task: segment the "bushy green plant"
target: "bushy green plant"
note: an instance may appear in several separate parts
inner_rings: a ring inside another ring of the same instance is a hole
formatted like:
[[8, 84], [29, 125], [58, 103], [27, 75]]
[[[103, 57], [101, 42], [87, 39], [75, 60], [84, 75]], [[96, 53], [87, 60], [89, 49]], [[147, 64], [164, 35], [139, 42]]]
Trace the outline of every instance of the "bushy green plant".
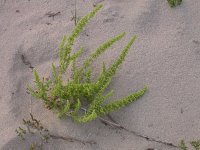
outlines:
[[[98, 116], [105, 115], [122, 107], [127, 105], [136, 100], [144, 94], [147, 89], [147, 86], [142, 89], [125, 97], [110, 103], [106, 104], [103, 102], [109, 97], [113, 95], [113, 91], [105, 92], [106, 88], [107, 88], [120, 65], [124, 60], [131, 46], [135, 40], [137, 36], [133, 36], [129, 42], [124, 48], [119, 56], [114, 62], [111, 66], [107, 67], [103, 62], [102, 65], [102, 69], [96, 81], [91, 81], [91, 76], [92, 72], [91, 63], [104, 52], [116, 42], [123, 38], [126, 33], [122, 33], [107, 41], [98, 47], [94, 53], [90, 54], [88, 58], [84, 61], [82, 66], [77, 67], [76, 62], [77, 58], [82, 54], [83, 48], [72, 54], [72, 49], [75, 40], [85, 26], [89, 21], [100, 9], [103, 5], [97, 5], [92, 12], [89, 13], [80, 20], [75, 27], [69, 37], [64, 36], [60, 44], [59, 49], [59, 67], [56, 67], [52, 62], [52, 73], [53, 75], [50, 79], [46, 80], [45, 79], [41, 80], [36, 70], [34, 70], [34, 77], [36, 86], [33, 88], [29, 87], [28, 89], [31, 94], [38, 99], [42, 99], [45, 104], [47, 108], [54, 110], [58, 113], [59, 117], [62, 117], [66, 115], [72, 118], [78, 122], [87, 122], [92, 120], [98, 117]], [[72, 73], [71, 78], [65, 80], [67, 76], [65, 76], [67, 69], [71, 69]]]
[[182, 2], [182, 0], [168, 0], [168, 2], [171, 7], [175, 7], [181, 4]]

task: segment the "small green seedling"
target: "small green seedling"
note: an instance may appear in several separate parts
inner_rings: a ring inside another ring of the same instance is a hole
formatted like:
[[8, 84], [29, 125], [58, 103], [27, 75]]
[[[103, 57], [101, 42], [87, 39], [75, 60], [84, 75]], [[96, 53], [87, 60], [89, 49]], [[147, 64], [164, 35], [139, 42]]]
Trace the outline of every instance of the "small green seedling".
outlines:
[[40, 122], [39, 120], [35, 119], [31, 113], [30, 114], [31, 119], [27, 120], [23, 119], [23, 126], [25, 127], [21, 127], [21, 126], [16, 129], [16, 132], [19, 137], [23, 140], [25, 140], [25, 135], [28, 134], [34, 134], [38, 133], [40, 137], [43, 141], [47, 142], [49, 138], [49, 132], [47, 128], [44, 128], [44, 127]]

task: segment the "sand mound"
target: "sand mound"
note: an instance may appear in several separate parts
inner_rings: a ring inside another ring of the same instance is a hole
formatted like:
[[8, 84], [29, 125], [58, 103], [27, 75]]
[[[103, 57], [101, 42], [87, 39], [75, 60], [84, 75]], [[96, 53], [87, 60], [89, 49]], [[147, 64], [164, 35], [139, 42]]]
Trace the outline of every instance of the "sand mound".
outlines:
[[[0, 83], [1, 87], [0, 96], [0, 108], [1, 112], [0, 121], [0, 147], [5, 150], [28, 149], [30, 145], [31, 141], [40, 140], [31, 135], [27, 136], [28, 142], [21, 141], [15, 134], [15, 129], [19, 126], [22, 119], [29, 117], [30, 110], [52, 133], [64, 136], [69, 135], [80, 139], [89, 140], [93, 140], [98, 143], [93, 145], [88, 144], [84, 145], [76, 142], [71, 143], [63, 140], [50, 140], [49, 144], [44, 144], [44, 149], [56, 149], [60, 150], [68, 149], [72, 150], [83, 149], [91, 150], [95, 149], [100, 150], [127, 150], [132, 149], [143, 150], [149, 148], [155, 148], [164, 150], [175, 149], [164, 142], [172, 143], [177, 146], [181, 139], [191, 140], [190, 139], [200, 138], [198, 131], [199, 127], [200, 105], [200, 48], [199, 20], [200, 8], [200, 1], [196, 0], [190, 1], [184, 1], [182, 5], [173, 9], [169, 7], [166, 0], [162, 1], [152, 0], [103, 0], [104, 7], [96, 17], [89, 24], [76, 42], [75, 49], [81, 46], [85, 48], [84, 55], [80, 58], [83, 59], [101, 43], [119, 33], [125, 31], [127, 35], [124, 40], [114, 46], [94, 63], [93, 67], [95, 76], [100, 68], [103, 60], [109, 64], [120, 52], [123, 46], [133, 34], [137, 34], [137, 39], [126, 60], [118, 73], [115, 77], [111, 86], [115, 91], [114, 99], [121, 97], [140, 88], [145, 84], [149, 86], [149, 92], [141, 99], [135, 103], [115, 113], [111, 114], [119, 123], [143, 136], [149, 137], [152, 141], [137, 136], [132, 133], [106, 126], [97, 120], [87, 124], [76, 124], [69, 119], [59, 120], [55, 114], [44, 108], [41, 102], [36, 100], [26, 93], [27, 84], [32, 83], [32, 67], [37, 68], [40, 74], [46, 76], [50, 76], [50, 66], [52, 61], [57, 62], [57, 47], [62, 36], [69, 33], [75, 24], [71, 19], [73, 17], [74, 5], [74, 1], [54, 0], [44, 1], [46, 0], [1, 0], [0, 5]], [[91, 10], [94, 2], [85, 0], [85, 2], [78, 0], [77, 7], [78, 17], [81, 17]], [[49, 13], [59, 13], [55, 17], [49, 16]]]

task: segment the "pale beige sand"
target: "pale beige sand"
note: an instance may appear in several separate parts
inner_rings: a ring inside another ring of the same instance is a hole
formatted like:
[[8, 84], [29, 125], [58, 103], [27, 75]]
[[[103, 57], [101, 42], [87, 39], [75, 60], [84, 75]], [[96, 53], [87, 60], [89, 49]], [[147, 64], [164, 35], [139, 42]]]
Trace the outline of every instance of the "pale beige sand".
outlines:
[[[114, 98], [118, 98], [137, 90], [147, 83], [149, 90], [143, 98], [131, 105], [117, 112], [111, 114], [119, 123], [130, 129], [155, 140], [170, 143], [177, 145], [181, 139], [187, 140], [200, 138], [200, 36], [200, 0], [194, 0], [190, 1], [184, 0], [182, 5], [173, 9], [169, 7], [166, 0], [104, 0], [104, 7], [96, 17], [89, 24], [79, 38], [76, 44], [76, 48], [82, 46], [86, 49], [83, 58], [97, 47], [103, 41], [123, 31], [127, 32], [127, 36], [101, 57], [97, 61], [93, 66], [96, 75], [101, 66], [103, 60], [109, 64], [116, 57], [132, 35], [136, 34], [138, 38], [131, 49], [129, 55], [118, 73], [115, 77], [110, 87], [116, 90]], [[40, 74], [48, 76], [50, 71], [50, 66], [52, 61], [57, 61], [57, 47], [59, 42], [63, 35], [69, 33], [75, 24], [71, 20], [74, 7], [74, 1], [70, 0], [0, 0], [0, 7], [0, 109], [0, 148], [7, 150], [23, 150], [28, 149], [29, 144], [20, 140], [15, 133], [15, 129], [21, 124], [21, 119], [29, 117], [30, 105], [31, 96], [26, 93], [26, 87], [28, 83], [32, 83], [32, 70], [22, 60], [22, 54], [30, 62], [32, 66], [37, 68]], [[76, 124], [69, 119], [63, 120], [59, 120], [54, 113], [44, 108], [39, 101], [32, 98], [32, 113], [46, 126], [54, 133], [65, 136], [70, 135], [81, 139], [97, 141], [97, 145], [85, 145], [78, 143], [70, 143], [60, 140], [52, 140], [47, 144], [44, 145], [44, 149], [54, 150], [77, 150], [81, 149], [90, 150], [145, 150], [148, 148], [155, 148], [159, 150], [174, 150], [177, 149], [154, 141], [150, 141], [126, 132], [122, 130], [117, 130], [104, 125], [98, 120], [85, 124]], [[84, 2], [78, 0], [77, 4], [79, 17], [83, 16], [92, 9], [92, 2], [88, 0]], [[45, 13], [51, 12], [60, 12], [60, 14], [51, 19]], [[35, 140], [31, 136], [29, 140]]]

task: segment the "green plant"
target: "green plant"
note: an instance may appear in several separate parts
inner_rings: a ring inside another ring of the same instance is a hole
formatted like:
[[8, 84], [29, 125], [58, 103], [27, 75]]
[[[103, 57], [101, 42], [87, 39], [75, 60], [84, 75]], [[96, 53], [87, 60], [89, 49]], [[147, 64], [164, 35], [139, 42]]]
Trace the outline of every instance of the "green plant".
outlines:
[[22, 126], [20, 126], [15, 130], [17, 134], [22, 140], [26, 140], [26, 136], [30, 134], [40, 138], [40, 142], [37, 142], [31, 143], [30, 148], [30, 150], [34, 150], [38, 148], [38, 149], [42, 149], [43, 144], [49, 142], [49, 139], [56, 139], [63, 140], [67, 142], [76, 142], [80, 143], [84, 145], [88, 144], [92, 145], [97, 143], [94, 141], [88, 141], [79, 139], [74, 137], [68, 136], [65, 137], [65, 136], [56, 135], [49, 132], [49, 130], [45, 127], [43, 125], [40, 121], [41, 120], [37, 120], [30, 112], [30, 116], [31, 118], [27, 120], [25, 119], [23, 119], [23, 123]]
[[194, 148], [196, 150], [200, 150], [200, 140], [196, 140], [198, 141], [191, 141], [190, 143]]
[[[82, 54], [84, 48], [80, 48], [76, 53], [71, 54], [73, 45], [75, 40], [80, 33], [84, 27], [89, 21], [98, 12], [102, 5], [97, 5], [92, 12], [89, 13], [78, 22], [71, 34], [68, 38], [64, 36], [60, 44], [59, 49], [59, 65], [57, 68], [52, 62], [52, 72], [53, 76], [49, 79], [43, 79], [41, 80], [36, 70], [34, 70], [34, 77], [36, 86], [34, 88], [28, 87], [29, 92], [38, 99], [42, 99], [46, 106], [46, 107], [55, 111], [58, 113], [59, 117], [62, 117], [66, 115], [78, 122], [87, 122], [92, 120], [98, 117], [98, 116], [105, 115], [122, 107], [127, 105], [136, 100], [144, 94], [147, 89], [146, 85], [143, 89], [142, 89], [123, 98], [107, 104], [103, 103], [107, 98], [113, 95], [113, 91], [105, 92], [112, 79], [120, 65], [124, 60], [131, 46], [135, 40], [137, 36], [133, 36], [129, 42], [125, 47], [122, 52], [112, 65], [108, 67], [102, 62], [102, 69], [96, 81], [91, 80], [92, 69], [90, 65], [92, 62], [116, 42], [126, 35], [122, 33], [111, 39], [107, 41], [98, 47], [95, 52], [91, 54], [83, 63], [83, 65], [78, 67], [76, 63], [77, 58]], [[65, 75], [67, 69], [71, 69], [72, 73], [67, 80]]]
[[[200, 150], [200, 140], [195, 140], [197, 141], [191, 141], [190, 144], [193, 148], [195, 150]], [[184, 140], [181, 140], [180, 145], [179, 143], [179, 148], [182, 150], [188, 150], [188, 148], [185, 143]]]
[[168, 2], [171, 7], [175, 7], [181, 4], [182, 2], [182, 0], [168, 0]]
[[180, 145], [179, 143], [179, 148], [182, 150], [188, 150], [188, 149], [184, 141], [185, 140], [181, 140]]
[[18, 127], [15, 131], [16, 131], [17, 135], [23, 140], [25, 140], [25, 135], [30, 134], [37, 136], [39, 136], [41, 140], [41, 143], [40, 144], [36, 143], [32, 143], [30, 147], [30, 150], [35, 150], [38, 146], [38, 148], [42, 146], [44, 142], [45, 143], [48, 143], [48, 141], [51, 136], [48, 129], [43, 126], [39, 120], [35, 119], [31, 113], [30, 114], [31, 119], [25, 120], [27, 119], [23, 119], [23, 126]]

